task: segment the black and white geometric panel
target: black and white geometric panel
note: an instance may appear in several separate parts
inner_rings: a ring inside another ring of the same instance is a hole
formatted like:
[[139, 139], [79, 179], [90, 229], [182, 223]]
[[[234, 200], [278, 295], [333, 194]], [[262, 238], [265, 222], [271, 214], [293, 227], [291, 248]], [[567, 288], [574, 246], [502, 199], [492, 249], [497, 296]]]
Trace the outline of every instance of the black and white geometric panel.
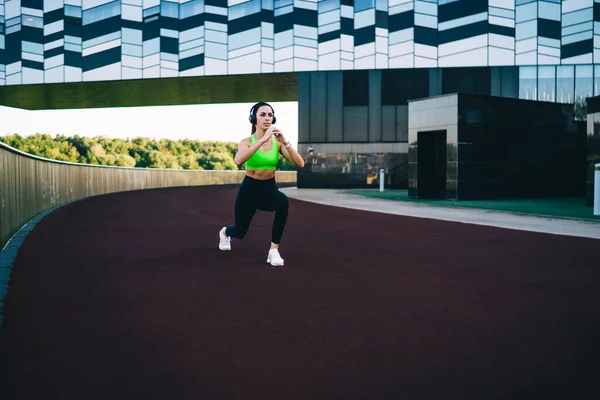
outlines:
[[600, 0], [190, 0], [0, 0], [0, 85], [215, 75], [351, 69], [421, 68], [472, 66], [591, 64], [600, 62]]

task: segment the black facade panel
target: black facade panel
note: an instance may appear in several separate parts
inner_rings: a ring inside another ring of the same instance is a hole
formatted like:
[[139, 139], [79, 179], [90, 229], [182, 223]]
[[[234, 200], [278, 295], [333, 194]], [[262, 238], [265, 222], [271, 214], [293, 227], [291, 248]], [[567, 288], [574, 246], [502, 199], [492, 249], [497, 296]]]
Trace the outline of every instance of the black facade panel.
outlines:
[[30, 27], [26, 26], [22, 26], [21, 30], [22, 38], [25, 42], [26, 41], [37, 43], [44, 43], [44, 38], [43, 29]]
[[294, 17], [294, 24], [308, 26], [318, 28], [318, 12], [313, 10], [309, 10], [301, 8], [295, 8], [293, 13]]
[[594, 2], [593, 13], [593, 17], [594, 21], [600, 21], [600, 3]]
[[538, 36], [540, 36], [554, 39], [561, 40], [561, 22], [559, 21], [549, 20], [540, 18], [538, 21]]
[[340, 33], [343, 34], [349, 35], [353, 35], [354, 31], [354, 23], [353, 19], [347, 18], [343, 18], [342, 16], [341, 21], [341, 26]]
[[388, 28], [389, 32], [393, 32], [402, 30], [410, 28], [414, 26], [414, 11], [413, 10], [389, 16], [388, 21]]
[[177, 31], [179, 30], [179, 20], [174, 18], [166, 17], [160, 17], [160, 24], [162, 28]]
[[199, 14], [188, 18], [183, 19], [179, 21], [179, 31], [181, 32], [198, 27], [203, 26], [205, 21], [205, 15], [203, 14]]
[[318, 36], [318, 41], [319, 43], [323, 43], [328, 41], [340, 38], [340, 31], [332, 31]]
[[377, 27], [387, 29], [388, 27], [388, 13], [383, 11], [376, 10], [376, 20], [375, 24]]
[[207, 21], [209, 21], [222, 24], [228, 24], [228, 17], [226, 16], [215, 14], [210, 14], [206, 13], [204, 14], [206, 22]]
[[44, 1], [42, 0], [21, 0], [21, 7], [25, 7], [30, 8], [43, 10], [44, 6]]
[[53, 57], [57, 55], [63, 54], [64, 50], [64, 47], [62, 46], [49, 50], [46, 50], [44, 53], [44, 58], [49, 58]]
[[491, 24], [489, 24], [489, 33], [501, 35], [514, 38], [515, 36], [515, 28], [513, 28], [502, 26]]
[[199, 67], [204, 65], [204, 54], [201, 54], [187, 58], [179, 60], [179, 70], [180, 72], [188, 70], [194, 68]]
[[62, 8], [55, 10], [45, 13], [43, 18], [44, 24], [49, 24], [60, 20], [64, 18], [64, 10], [65, 9]]
[[82, 37], [83, 29], [80, 23], [78, 24], [70, 22], [65, 21], [64, 26], [64, 35], [72, 36], [77, 37]]
[[232, 35], [233, 34], [239, 33], [247, 30], [256, 28], [261, 26], [260, 14], [253, 14], [244, 17], [233, 20], [228, 23], [228, 34]]
[[438, 46], [438, 31], [435, 29], [419, 26], [414, 26], [414, 39], [415, 43], [417, 43], [432, 46]]
[[561, 46], [561, 58], [567, 58], [585, 54], [593, 52], [593, 39], [582, 41], [569, 44]]
[[274, 33], [278, 33], [293, 29], [294, 19], [294, 13], [289, 13], [275, 17], [274, 18]]
[[121, 23], [122, 28], [127, 28], [131, 29], [142, 30], [143, 28], [143, 24], [142, 22], [127, 20], [122, 20], [122, 25]]
[[272, 22], [274, 22], [274, 12], [275, 11], [271, 10], [262, 9], [260, 13], [260, 18], [262, 22], [274, 23]]
[[178, 54], [179, 52], [179, 40], [176, 38], [165, 37], [161, 37], [160, 40], [160, 51], [163, 52], [174, 54]]
[[354, 45], [359, 46], [365, 44], [370, 43], [375, 41], [375, 26], [366, 26], [368, 27], [361, 28], [354, 31]]
[[[65, 35], [65, 31], [59, 31], [61, 32], [56, 32], [52, 34], [48, 35], [44, 37], [44, 43], [49, 43], [53, 42], [57, 40], [63, 39]], [[74, 36], [80, 36], [78, 35], [71, 35]]]
[[143, 23], [143, 40], [145, 41], [150, 40], [156, 38], [160, 36], [160, 32], [161, 26], [158, 20], [147, 23]]
[[22, 67], [25, 68], [29, 68], [43, 71], [44, 69], [44, 63], [37, 62], [29, 60], [23, 59], [22, 62]]
[[354, 7], [354, 0], [341, 0], [341, 5], [351, 6]]
[[488, 0], [460, 0], [452, 3], [444, 4], [438, 6], [438, 22], [441, 23], [452, 20], [489, 11], [488, 10]]
[[439, 44], [443, 44], [459, 40], [477, 36], [483, 34], [488, 33], [489, 27], [488, 21], [481, 21], [476, 23], [455, 28], [439, 32]]
[[72, 23], [76, 25], [82, 25], [82, 18], [77, 18], [70, 16], [66, 16], [65, 14], [64, 18], [65, 24], [68, 23]]
[[121, 29], [121, 15], [113, 17], [99, 21], [82, 27], [82, 39], [85, 41], [96, 38], [101, 36], [120, 31]]
[[69, 66], [81, 68], [82, 64], [82, 57], [81, 53], [69, 51], [65, 51], [64, 54], [64, 62], [65, 66]]
[[5, 60], [7, 65], [12, 63], [21, 61], [21, 55], [22, 41], [21, 43], [22, 36], [20, 31], [5, 36]]
[[95, 69], [115, 63], [121, 61], [121, 46], [113, 48], [97, 53], [82, 58], [82, 66], [83, 72], [89, 71]]
[[210, 6], [212, 6], [226, 8], [228, 7], [228, 1], [226, 0], [205, 0], [205, 5]]

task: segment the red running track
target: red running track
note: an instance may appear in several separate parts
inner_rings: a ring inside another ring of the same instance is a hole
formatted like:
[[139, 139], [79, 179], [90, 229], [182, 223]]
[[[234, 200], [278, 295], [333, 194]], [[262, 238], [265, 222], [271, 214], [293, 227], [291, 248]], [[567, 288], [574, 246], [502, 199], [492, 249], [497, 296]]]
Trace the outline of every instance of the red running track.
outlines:
[[277, 269], [266, 264], [272, 214], [259, 211], [245, 240], [232, 242], [232, 252], [218, 251], [218, 229], [231, 222], [236, 187], [197, 187], [128, 192], [89, 198], [58, 209], [41, 221], [27, 238], [15, 263], [5, 306], [4, 327], [0, 329], [0, 399], [9, 399], [508, 399], [600, 399], [600, 241], [350, 210], [291, 200], [290, 215], [281, 250], [287, 266]]

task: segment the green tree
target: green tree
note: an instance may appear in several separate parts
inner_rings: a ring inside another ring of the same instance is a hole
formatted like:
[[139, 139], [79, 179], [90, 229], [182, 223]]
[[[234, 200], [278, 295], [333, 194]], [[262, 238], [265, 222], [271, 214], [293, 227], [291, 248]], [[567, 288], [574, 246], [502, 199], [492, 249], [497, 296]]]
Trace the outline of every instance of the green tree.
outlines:
[[199, 160], [199, 163], [202, 168], [208, 170], [237, 170], [238, 168], [230, 154], [223, 152], [211, 151], [206, 154], [201, 156]]
[[39, 134], [23, 137], [17, 134], [2, 136], [0, 140], [10, 146], [33, 155], [51, 159], [99, 165], [107, 165], [146, 168], [201, 169], [224, 170], [237, 170], [238, 166], [234, 163], [234, 157], [237, 151], [238, 144], [233, 142], [203, 141], [187, 139], [176, 140], [166, 139], [159, 140], [142, 137], [127, 139], [101, 137], [84, 137], [77, 135], [70, 137], [59, 135], [52, 137], [46, 134]]
[[577, 121], [587, 121], [587, 103], [586, 99], [582, 97], [579, 97], [575, 100], [574, 105], [574, 119]]

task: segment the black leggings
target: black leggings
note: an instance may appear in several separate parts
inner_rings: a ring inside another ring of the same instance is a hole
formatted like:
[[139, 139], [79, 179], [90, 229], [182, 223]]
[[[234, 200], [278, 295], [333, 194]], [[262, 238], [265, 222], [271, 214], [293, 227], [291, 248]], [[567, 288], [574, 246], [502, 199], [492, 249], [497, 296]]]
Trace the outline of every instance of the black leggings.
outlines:
[[272, 228], [272, 242], [276, 244], [280, 243], [288, 216], [289, 202], [287, 196], [283, 193], [279, 191], [275, 182], [275, 178], [264, 180], [259, 180], [246, 176], [240, 186], [235, 202], [235, 224], [226, 228], [226, 235], [233, 238], [242, 239], [248, 231], [251, 221], [257, 209], [263, 211], [275, 211], [275, 215]]

